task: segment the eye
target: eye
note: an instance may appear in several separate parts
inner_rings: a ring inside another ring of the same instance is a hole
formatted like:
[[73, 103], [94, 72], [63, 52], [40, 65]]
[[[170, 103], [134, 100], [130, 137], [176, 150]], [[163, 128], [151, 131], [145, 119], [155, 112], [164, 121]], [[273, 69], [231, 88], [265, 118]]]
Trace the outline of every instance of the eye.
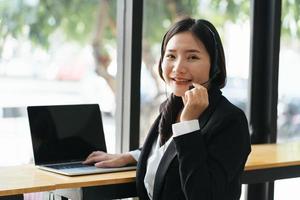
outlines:
[[166, 54], [165, 56], [168, 60], [172, 60], [176, 58], [175, 55], [171, 54]]
[[198, 60], [200, 58], [196, 55], [190, 55], [189, 57], [188, 55], [188, 60]]

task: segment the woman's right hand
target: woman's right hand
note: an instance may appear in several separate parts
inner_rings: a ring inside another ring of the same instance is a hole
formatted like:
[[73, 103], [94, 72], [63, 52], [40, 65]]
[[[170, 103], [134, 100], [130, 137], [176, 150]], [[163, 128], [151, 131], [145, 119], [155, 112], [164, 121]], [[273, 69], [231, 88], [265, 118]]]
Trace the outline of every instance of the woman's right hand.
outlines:
[[201, 114], [206, 110], [209, 105], [209, 100], [207, 88], [199, 84], [193, 83], [194, 88], [191, 89], [186, 91], [184, 96], [182, 98], [184, 103], [184, 107], [180, 116], [180, 121], [186, 121], [191, 120], [198, 119]]
[[116, 167], [121, 167], [130, 164], [135, 164], [136, 162], [136, 161], [129, 153], [117, 154], [109, 154], [102, 151], [94, 151], [89, 155], [83, 163], [84, 164], [93, 164], [97, 167], [111, 168]]

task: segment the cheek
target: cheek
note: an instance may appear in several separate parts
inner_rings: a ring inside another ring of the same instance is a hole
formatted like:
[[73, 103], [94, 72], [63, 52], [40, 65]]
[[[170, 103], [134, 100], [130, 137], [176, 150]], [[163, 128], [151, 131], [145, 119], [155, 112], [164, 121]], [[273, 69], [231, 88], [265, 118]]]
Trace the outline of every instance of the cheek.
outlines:
[[193, 76], [195, 81], [200, 82], [207, 81], [209, 78], [209, 70], [210, 66], [209, 65], [203, 66], [203, 64], [200, 68], [198, 64], [198, 66], [191, 68], [190, 72]]
[[199, 68], [195, 70], [194, 73], [195, 74], [197, 74], [201, 77], [205, 78], [209, 76], [209, 70], [208, 70], [205, 68], [199, 69]]
[[172, 69], [168, 63], [164, 62], [163, 61], [161, 66], [162, 68], [162, 73], [165, 80], [167, 80], [170, 73], [171, 73]]

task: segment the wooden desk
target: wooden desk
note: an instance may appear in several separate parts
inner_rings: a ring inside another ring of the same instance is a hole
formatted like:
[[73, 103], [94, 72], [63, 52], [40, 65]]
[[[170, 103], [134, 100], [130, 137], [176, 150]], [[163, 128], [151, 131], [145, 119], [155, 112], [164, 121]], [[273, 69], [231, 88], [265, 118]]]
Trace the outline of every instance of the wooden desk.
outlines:
[[[32, 165], [22, 165], [24, 166], [6, 167], [0, 167], [0, 196], [14, 195], [32, 192], [48, 191], [57, 189], [74, 188], [82, 187], [89, 188], [93, 186], [99, 186], [103, 187], [110, 186], [120, 186], [118, 190], [114, 190], [118, 193], [120, 188], [128, 187], [135, 190], [135, 171], [112, 173], [107, 174], [91, 175], [75, 177], [69, 177], [37, 169]], [[287, 178], [300, 177], [300, 142], [294, 142], [296, 143], [279, 144], [252, 145], [252, 151], [246, 164], [245, 168], [245, 172], [242, 179], [242, 183], [256, 183], [270, 181]]]
[[0, 196], [14, 195], [32, 192], [50, 191], [52, 190], [70, 188], [88, 187], [95, 186], [120, 185], [135, 182], [135, 171], [130, 171], [113, 173], [103, 174], [90, 175], [71, 177], [61, 175], [41, 170], [32, 165], [21, 165], [23, 166], [5, 167], [0, 167]]
[[248, 184], [249, 183], [259, 183], [289, 178], [300, 177], [300, 142], [290, 142], [292, 143], [276, 144], [268, 144], [252, 145], [252, 151], [248, 159], [245, 167], [245, 171], [242, 179], [242, 183]]

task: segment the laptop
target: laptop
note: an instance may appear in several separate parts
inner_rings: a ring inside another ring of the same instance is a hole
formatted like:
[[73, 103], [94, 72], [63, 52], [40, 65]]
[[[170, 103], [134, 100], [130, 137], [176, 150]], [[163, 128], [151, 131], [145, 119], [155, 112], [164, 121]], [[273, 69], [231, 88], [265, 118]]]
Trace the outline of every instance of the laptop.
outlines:
[[117, 172], [122, 171], [132, 170], [136, 168], [135, 166], [128, 166], [117, 168], [98, 168], [93, 165], [85, 165], [81, 163], [86, 159], [88, 155], [94, 151], [102, 151], [106, 152], [106, 145], [100, 109], [98, 104], [81, 104], [79, 105], [57, 105], [35, 106], [28, 106], [27, 109], [33, 149], [35, 165], [39, 168], [45, 170], [65, 175], [72, 176], [99, 173]]

